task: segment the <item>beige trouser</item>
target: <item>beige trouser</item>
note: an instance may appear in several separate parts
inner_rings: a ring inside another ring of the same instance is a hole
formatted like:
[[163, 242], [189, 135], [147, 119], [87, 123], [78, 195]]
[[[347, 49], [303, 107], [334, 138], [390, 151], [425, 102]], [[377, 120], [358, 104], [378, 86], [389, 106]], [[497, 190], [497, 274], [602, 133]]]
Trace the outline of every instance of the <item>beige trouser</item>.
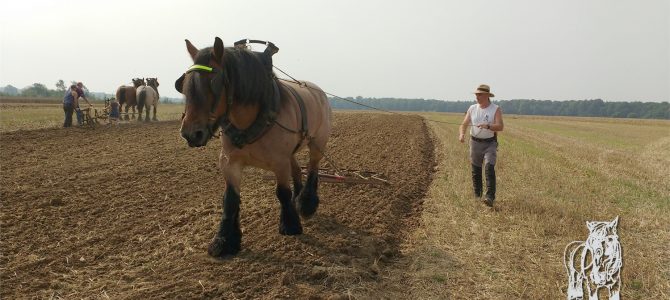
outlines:
[[497, 148], [498, 144], [497, 141], [484, 142], [480, 142], [470, 139], [470, 160], [473, 165], [481, 167], [483, 165], [484, 161], [492, 165], [496, 165], [497, 152]]

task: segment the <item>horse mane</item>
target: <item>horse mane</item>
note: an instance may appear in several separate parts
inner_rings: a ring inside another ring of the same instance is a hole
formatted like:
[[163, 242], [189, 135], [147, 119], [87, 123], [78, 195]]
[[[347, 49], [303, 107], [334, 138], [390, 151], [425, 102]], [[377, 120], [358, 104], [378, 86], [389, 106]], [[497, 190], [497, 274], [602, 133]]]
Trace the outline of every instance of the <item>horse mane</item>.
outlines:
[[[245, 105], [259, 105], [263, 107], [272, 101], [274, 94], [273, 81], [275, 76], [272, 70], [271, 62], [269, 62], [264, 53], [250, 51], [250, 50], [237, 47], [226, 47], [224, 49], [223, 66], [224, 76], [224, 85], [225, 93], [232, 94], [234, 103]], [[195, 59], [195, 64], [208, 65], [213, 51], [213, 47], [208, 47], [200, 50]]]

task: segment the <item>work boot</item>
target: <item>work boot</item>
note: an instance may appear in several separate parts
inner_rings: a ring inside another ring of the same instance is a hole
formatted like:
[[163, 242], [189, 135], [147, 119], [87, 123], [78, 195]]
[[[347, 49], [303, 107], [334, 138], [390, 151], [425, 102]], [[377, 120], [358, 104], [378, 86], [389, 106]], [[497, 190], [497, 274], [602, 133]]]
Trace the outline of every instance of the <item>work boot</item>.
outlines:
[[494, 165], [487, 163], [485, 166], [485, 170], [487, 186], [487, 190], [485, 200], [485, 204], [490, 207], [492, 207], [495, 199], [496, 185], [496, 179]]
[[482, 180], [482, 168], [481, 166], [477, 166], [473, 164], [472, 167], [472, 178], [474, 193], [474, 197], [480, 199], [482, 196], [483, 185]]

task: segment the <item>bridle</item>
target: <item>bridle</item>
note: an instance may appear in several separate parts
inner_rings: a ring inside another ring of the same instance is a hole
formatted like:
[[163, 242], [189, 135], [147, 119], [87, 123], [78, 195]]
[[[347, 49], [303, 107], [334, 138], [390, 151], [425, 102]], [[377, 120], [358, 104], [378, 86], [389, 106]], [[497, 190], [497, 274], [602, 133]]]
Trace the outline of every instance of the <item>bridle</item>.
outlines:
[[[182, 93], [183, 89], [183, 83], [186, 74], [193, 72], [197, 72], [214, 73], [214, 76], [211, 80], [209, 86], [214, 96], [214, 100], [210, 108], [210, 112], [207, 127], [211, 137], [215, 137], [215, 132], [220, 123], [220, 118], [228, 118], [233, 100], [232, 93], [229, 92], [226, 96], [226, 101], [227, 107], [225, 115], [216, 115], [221, 109], [221, 98], [225, 85], [225, 74], [224, 70], [206, 65], [194, 64], [180, 77], [176, 80], [175, 85], [176, 90]], [[182, 120], [186, 114], [182, 113]]]

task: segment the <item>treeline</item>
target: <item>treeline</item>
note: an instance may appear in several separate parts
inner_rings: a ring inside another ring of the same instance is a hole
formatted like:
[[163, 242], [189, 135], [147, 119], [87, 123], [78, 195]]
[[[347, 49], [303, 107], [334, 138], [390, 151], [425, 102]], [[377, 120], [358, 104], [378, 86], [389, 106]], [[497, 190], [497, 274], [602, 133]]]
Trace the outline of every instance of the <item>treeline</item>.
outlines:
[[[670, 102], [606, 102], [601, 99], [560, 101], [516, 99], [509, 100], [494, 101], [506, 114], [562, 116], [606, 117], [627, 118], [670, 119]], [[423, 111], [464, 113], [475, 101], [448, 101], [417, 99], [383, 98], [364, 98], [360, 97], [353, 98], [348, 96], [347, 100], [354, 101], [369, 106], [385, 110], [402, 111]], [[332, 107], [336, 109], [359, 110], [371, 109], [354, 103], [336, 98], [329, 98]]]
[[[59, 80], [55, 83], [56, 89], [50, 89], [45, 85], [41, 83], [35, 83], [31, 85], [21, 89], [19, 89], [11, 85], [8, 85], [4, 87], [0, 87], [0, 96], [32, 97], [35, 98], [60, 98], [64, 96], [65, 92], [69, 87], [70, 85], [74, 85], [78, 82], [72, 80], [71, 83], [67, 85], [63, 80]], [[96, 99], [96, 95], [90, 93], [85, 85], [81, 88], [85, 91], [87, 98]]]
[[[63, 80], [60, 80], [55, 83], [56, 89], [50, 89], [45, 85], [41, 83], [34, 83], [34, 84], [21, 89], [19, 89], [11, 85], [0, 87], [0, 96], [27, 98], [64, 98], [65, 92], [70, 85], [66, 85]], [[99, 92], [90, 92], [85, 85], [83, 87], [86, 97], [92, 100], [101, 100], [114, 97], [114, 94]], [[183, 99], [176, 98], [160, 97], [160, 103], [183, 103]], [[76, 84], [76, 82], [72, 80], [71, 84]]]

